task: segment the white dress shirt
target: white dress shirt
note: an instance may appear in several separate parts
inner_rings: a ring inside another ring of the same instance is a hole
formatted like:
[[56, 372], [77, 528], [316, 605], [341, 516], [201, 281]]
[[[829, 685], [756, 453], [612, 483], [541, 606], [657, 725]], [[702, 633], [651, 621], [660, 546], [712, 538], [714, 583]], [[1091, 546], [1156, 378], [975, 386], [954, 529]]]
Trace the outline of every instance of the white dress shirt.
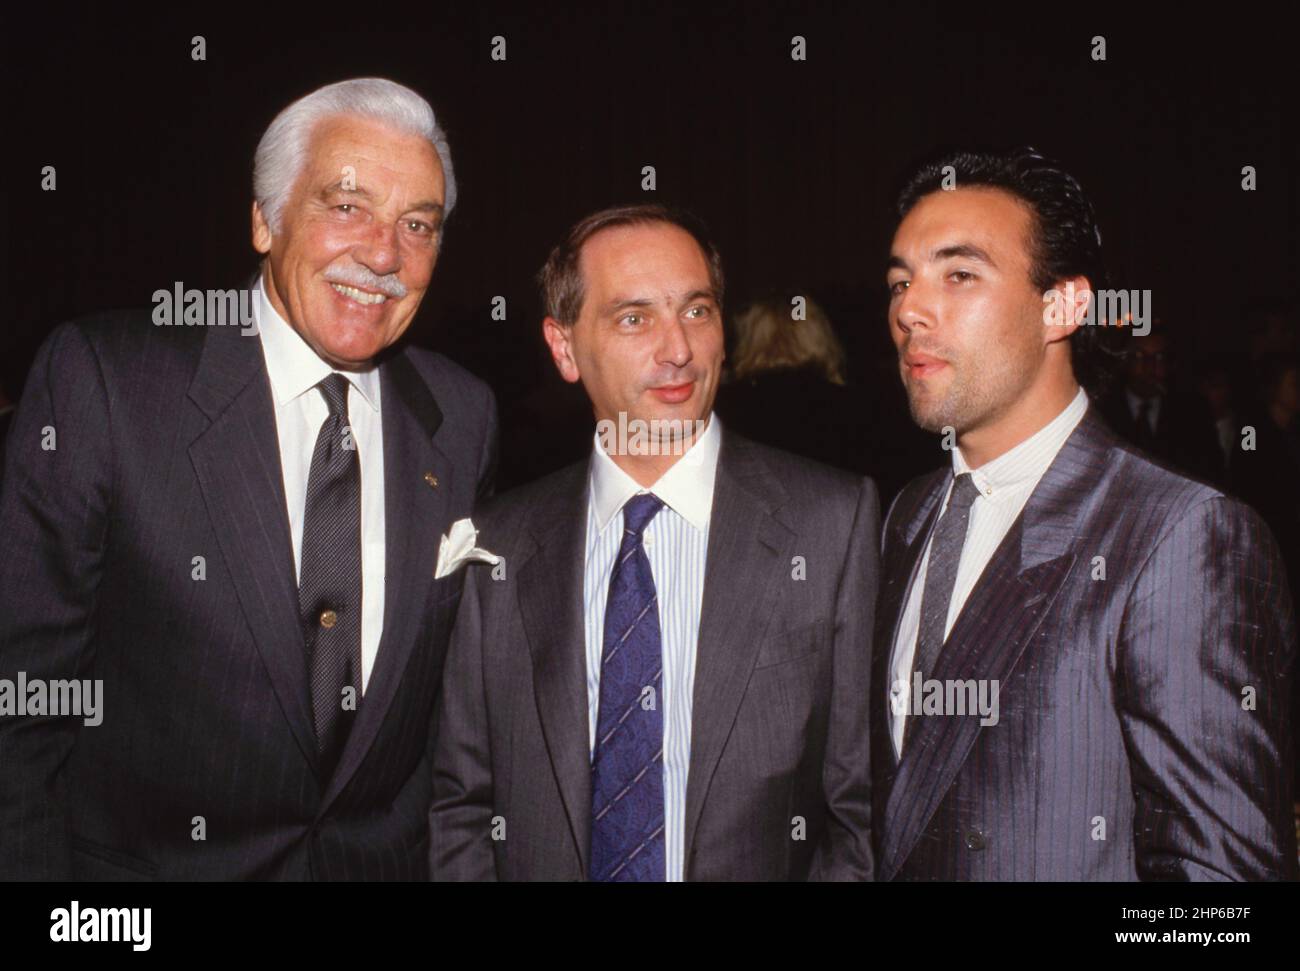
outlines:
[[[1043, 428], [1002, 455], [973, 470], [969, 468], [958, 446], [952, 449], [953, 477], [970, 471], [979, 493], [972, 505], [945, 626], [945, 639], [951, 630], [968, 597], [995, 552], [1022, 511], [1034, 489], [1089, 407], [1087, 395], [1081, 387], [1069, 405]], [[929, 539], [908, 596], [895, 641], [890, 669], [892, 676], [888, 686], [892, 734], [896, 755], [901, 755], [906, 719], [911, 710], [912, 670], [919, 632], [921, 603], [931, 543]], [[946, 510], [952, 486], [951, 479], [940, 510]]]
[[[296, 580], [300, 579], [302, 538], [308, 480], [316, 439], [330, 411], [321, 392], [314, 386], [337, 370], [318, 356], [272, 306], [259, 276], [254, 307], [274, 405], [283, 481], [292, 541]], [[361, 630], [362, 694], [366, 689], [377, 654], [383, 626], [385, 570], [385, 518], [380, 380], [377, 368], [359, 372], [339, 372], [349, 380], [348, 415], [360, 462], [362, 570], [362, 607]]]
[[613, 565], [624, 534], [622, 507], [635, 494], [651, 492], [665, 504], [644, 529], [643, 541], [656, 589], [663, 657], [659, 703], [664, 725], [664, 771], [666, 879], [671, 882], [683, 880], [685, 805], [690, 753], [693, 688], [707, 546], [721, 431], [717, 417], [712, 414], [702, 435], [649, 489], [643, 488], [608, 456], [597, 433], [589, 485], [584, 581], [586, 659], [590, 751], [594, 753], [605, 614]]

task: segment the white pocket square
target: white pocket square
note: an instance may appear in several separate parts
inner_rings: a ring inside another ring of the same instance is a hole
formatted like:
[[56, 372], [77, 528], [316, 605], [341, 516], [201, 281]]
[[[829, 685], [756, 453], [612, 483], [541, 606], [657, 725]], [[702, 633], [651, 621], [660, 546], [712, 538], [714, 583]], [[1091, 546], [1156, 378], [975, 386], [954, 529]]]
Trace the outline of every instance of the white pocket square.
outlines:
[[501, 562], [503, 558], [475, 545], [477, 540], [477, 531], [470, 518], [464, 518], [454, 522], [449, 532], [441, 537], [437, 565], [435, 571], [435, 580], [450, 575], [468, 562], [485, 562], [495, 565]]

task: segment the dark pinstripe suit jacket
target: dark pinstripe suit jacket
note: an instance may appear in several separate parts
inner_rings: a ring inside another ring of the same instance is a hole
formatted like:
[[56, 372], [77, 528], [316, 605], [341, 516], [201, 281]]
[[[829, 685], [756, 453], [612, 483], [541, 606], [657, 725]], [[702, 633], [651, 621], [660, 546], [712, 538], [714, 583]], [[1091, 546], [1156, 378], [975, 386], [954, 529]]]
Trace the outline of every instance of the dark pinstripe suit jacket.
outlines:
[[[724, 429], [715, 483], [699, 629], [685, 813], [684, 875], [687, 880], [872, 879], [867, 708], [872, 612], [877, 582], [878, 497], [872, 482], [753, 443]], [[495, 581], [486, 565], [471, 565], [447, 663], [435, 765], [431, 868], [434, 880], [585, 880], [589, 860], [591, 797], [583, 596], [588, 463], [582, 462], [494, 500], [475, 515], [480, 546], [506, 557], [506, 577]], [[792, 580], [792, 558], [806, 558], [806, 580]], [[505, 820], [505, 839], [493, 839], [494, 816]], [[806, 821], [798, 839], [796, 816]]]
[[1119, 441], [1090, 408], [1040, 482], [970, 595], [937, 661], [934, 679], [998, 679], [1001, 720], [981, 729], [978, 716], [920, 716], [898, 763], [888, 726], [888, 659], [909, 586], [951, 474], [947, 468], [911, 483], [896, 500], [886, 523], [873, 683], [873, 762], [878, 878], [913, 880], [1190, 880], [1273, 879], [1295, 876], [1296, 850], [1291, 814], [1288, 684], [1297, 635], [1283, 567], [1271, 535], [1252, 510], [1216, 491], [1158, 466]]
[[[103, 679], [103, 723], [84, 728], [80, 719], [0, 718], [0, 878], [157, 879], [298, 878], [426, 878], [431, 713], [461, 578], [432, 579], [441, 534], [470, 509], [492, 472], [496, 423], [493, 397], [485, 385], [439, 355], [405, 348], [381, 364], [385, 491], [386, 593], [382, 641], [354, 729], [332, 779], [317, 775], [306, 665], [273, 405], [259, 338], [225, 327], [155, 327], [143, 312], [78, 322], [58, 328], [38, 354], [10, 436], [0, 504], [0, 529], [8, 550], [0, 562], [0, 677]], [[56, 429], [56, 450], [41, 450], [43, 427]], [[206, 560], [206, 580], [192, 579], [196, 555]], [[197, 817], [204, 817], [206, 840], [192, 839]]]

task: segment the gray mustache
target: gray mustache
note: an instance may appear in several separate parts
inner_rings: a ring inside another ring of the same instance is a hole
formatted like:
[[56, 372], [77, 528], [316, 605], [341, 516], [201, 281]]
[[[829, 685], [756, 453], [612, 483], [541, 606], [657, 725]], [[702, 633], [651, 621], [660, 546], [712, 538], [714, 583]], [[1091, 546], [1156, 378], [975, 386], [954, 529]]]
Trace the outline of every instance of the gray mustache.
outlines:
[[361, 266], [342, 266], [327, 271], [326, 278], [329, 282], [377, 291], [395, 299], [399, 299], [407, 295], [407, 289], [397, 278], [390, 276], [380, 276]]

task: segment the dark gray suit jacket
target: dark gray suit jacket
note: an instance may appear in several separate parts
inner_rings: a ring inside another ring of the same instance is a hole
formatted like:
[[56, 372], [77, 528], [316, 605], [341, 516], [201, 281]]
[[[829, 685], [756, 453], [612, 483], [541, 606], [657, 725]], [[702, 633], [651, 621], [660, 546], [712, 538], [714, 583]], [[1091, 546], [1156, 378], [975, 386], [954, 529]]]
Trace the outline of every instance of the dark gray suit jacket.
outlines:
[[[103, 679], [103, 723], [89, 728], [79, 719], [0, 718], [0, 878], [140, 879], [426, 878], [431, 711], [462, 579], [433, 580], [440, 534], [471, 510], [494, 470], [496, 424], [494, 399], [487, 386], [437, 354], [405, 348], [380, 365], [385, 488], [386, 594], [382, 643], [354, 728], [333, 777], [318, 775], [305, 654], [273, 405], [259, 338], [232, 327], [155, 327], [146, 313], [123, 313], [61, 326], [47, 339], [36, 359], [10, 435], [0, 505], [6, 553], [0, 560], [0, 677]], [[56, 450], [40, 448], [45, 426], [56, 429]], [[195, 556], [204, 557], [207, 579], [193, 579]], [[191, 838], [202, 816], [206, 840]]]
[[[878, 496], [872, 482], [753, 443], [724, 429], [715, 484], [699, 632], [686, 803], [685, 878], [689, 880], [871, 879], [868, 713], [871, 626], [877, 581]], [[431, 875], [448, 880], [585, 880], [589, 864], [591, 797], [583, 597], [588, 461], [498, 498], [474, 514], [481, 547], [505, 556], [505, 577], [494, 580], [489, 565], [471, 565], [444, 676], [431, 817]], [[795, 556], [806, 560], [806, 580], [792, 579]], [[493, 839], [494, 817], [505, 821], [505, 839]], [[804, 839], [799, 839], [797, 816], [805, 820]]]
[[1170, 472], [1119, 441], [1090, 407], [1039, 483], [968, 598], [937, 661], [934, 679], [996, 679], [1000, 685], [1000, 722], [984, 727], [972, 716], [919, 716], [898, 762], [889, 733], [889, 658], [907, 592], [951, 475], [950, 467], [912, 482], [897, 498], [887, 519], [873, 684], [873, 762], [878, 878], [885, 880], [1189, 880], [1276, 879], [1296, 875], [1296, 848], [1291, 816], [1288, 670], [1294, 657], [1296, 632], [1283, 566], [1268, 530], [1252, 510], [1209, 487]]

